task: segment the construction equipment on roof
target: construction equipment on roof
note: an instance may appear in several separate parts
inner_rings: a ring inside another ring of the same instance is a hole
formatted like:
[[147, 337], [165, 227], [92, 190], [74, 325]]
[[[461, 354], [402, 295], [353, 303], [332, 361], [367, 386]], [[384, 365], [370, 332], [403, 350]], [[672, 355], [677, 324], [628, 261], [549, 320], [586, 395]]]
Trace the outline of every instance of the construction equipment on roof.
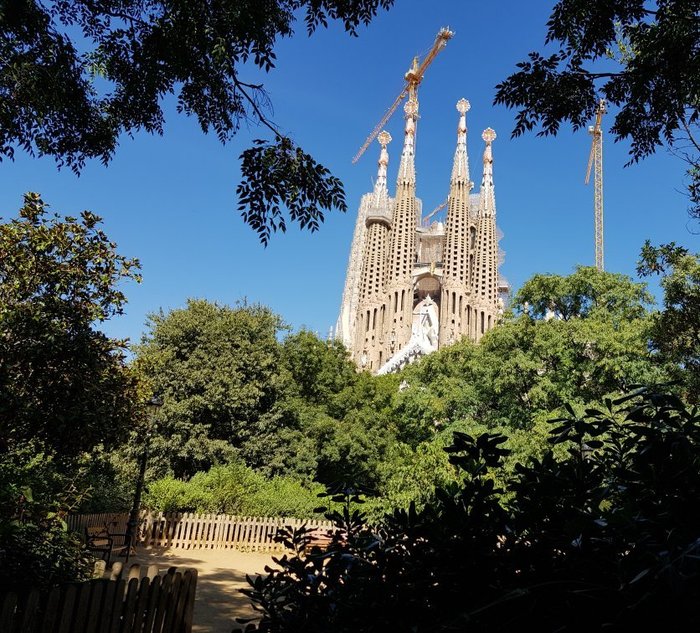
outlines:
[[592, 167], [594, 171], [594, 213], [595, 235], [595, 266], [600, 271], [604, 271], [604, 246], [603, 223], [603, 179], [602, 146], [603, 141], [601, 124], [603, 116], [606, 112], [606, 101], [601, 99], [596, 109], [596, 120], [594, 126], [589, 126], [589, 132], [592, 136], [592, 144], [586, 173], [585, 184], [589, 183]]
[[407, 96], [412, 96], [416, 98], [417, 88], [423, 78], [425, 72], [437, 55], [446, 45], [449, 40], [453, 37], [454, 33], [447, 28], [442, 28], [438, 33], [432, 48], [420, 64], [418, 64], [418, 57], [414, 58], [412, 68], [405, 74], [406, 85], [402, 91], [367, 138], [365, 142], [353, 159], [351, 163], [355, 164], [378, 135], [399, 105]]
[[446, 207], [448, 203], [448, 200], [445, 200], [428, 214], [423, 218], [423, 226], [425, 227], [429, 226], [431, 218], [435, 216], [438, 212]]

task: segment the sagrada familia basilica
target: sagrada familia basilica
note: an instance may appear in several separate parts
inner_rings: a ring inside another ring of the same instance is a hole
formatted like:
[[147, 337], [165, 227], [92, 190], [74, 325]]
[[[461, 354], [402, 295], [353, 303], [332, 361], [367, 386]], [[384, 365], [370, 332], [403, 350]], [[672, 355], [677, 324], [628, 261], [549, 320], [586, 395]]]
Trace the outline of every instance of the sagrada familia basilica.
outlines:
[[499, 278], [499, 253], [493, 173], [492, 145], [497, 135], [490, 127], [484, 131], [483, 174], [479, 193], [474, 193], [469, 171], [466, 116], [471, 105], [463, 98], [458, 103], [459, 123], [445, 221], [425, 222], [421, 216], [421, 201], [416, 197], [415, 138], [419, 102], [412, 95], [405, 105], [405, 132], [394, 198], [389, 195], [387, 177], [389, 133], [383, 132], [377, 137], [381, 147], [377, 179], [373, 191], [362, 196], [354, 232], [340, 314], [336, 326], [336, 337], [343, 341], [360, 369], [380, 374], [396, 371], [418, 358], [465, 337], [477, 342], [498, 321], [508, 289], [507, 282]]

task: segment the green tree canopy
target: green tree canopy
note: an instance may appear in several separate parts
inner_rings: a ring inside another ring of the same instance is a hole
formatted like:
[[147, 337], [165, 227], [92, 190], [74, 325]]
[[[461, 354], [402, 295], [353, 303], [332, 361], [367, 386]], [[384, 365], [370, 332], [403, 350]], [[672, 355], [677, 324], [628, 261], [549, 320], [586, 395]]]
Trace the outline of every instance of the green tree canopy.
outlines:
[[486, 334], [478, 345], [465, 340], [441, 350], [404, 370], [403, 377], [408, 385], [397, 397], [397, 407], [407, 428], [412, 428], [414, 438], [425, 439], [437, 428], [443, 429], [460, 420], [471, 419], [484, 424], [528, 428], [536, 416], [549, 412], [569, 401], [585, 404], [624, 390], [632, 384], [661, 382], [669, 378], [667, 367], [656, 359], [649, 347], [652, 321], [647, 309], [651, 298], [644, 284], [634, 282], [624, 275], [600, 272], [593, 268], [581, 267], [569, 276], [537, 275], [523, 285], [514, 302], [515, 314], [508, 315], [503, 323]]
[[136, 385], [123, 363], [124, 343], [109, 338], [95, 327], [96, 323], [121, 313], [126, 299], [118, 285], [124, 280], [138, 280], [138, 262], [121, 256], [100, 227], [100, 218], [86, 210], [79, 218], [50, 215], [39, 194], [26, 194], [18, 217], [0, 225], [0, 416], [3, 421], [0, 433], [0, 453], [30, 442], [37, 442], [59, 461], [69, 460], [100, 443], [108, 444], [117, 440], [132, 419]]
[[653, 298], [643, 284], [634, 282], [627, 276], [616, 273], [602, 272], [592, 267], [579, 267], [570, 275], [536, 274], [523, 285], [516, 295], [513, 306], [516, 311], [524, 313], [533, 318], [542, 318], [549, 317], [567, 320], [574, 318], [601, 315], [605, 318], [635, 319], [643, 316], [647, 307], [652, 306]]
[[698, 137], [698, 105], [700, 97], [700, 30], [698, 26], [699, 0], [612, 0], [604, 2], [590, 2], [586, 0], [558, 0], [547, 24], [546, 42], [554, 51], [531, 52], [528, 60], [518, 64], [518, 71], [497, 86], [495, 102], [518, 109], [514, 137], [540, 126], [542, 135], [556, 134], [563, 122], [570, 122], [576, 130], [592, 121], [599, 96], [618, 107], [612, 128], [617, 140], [628, 139], [631, 143], [631, 162], [637, 161], [652, 154], [662, 145], [670, 146], [689, 163], [691, 215], [700, 218], [700, 143]]
[[321, 341], [315, 334], [306, 330], [302, 330], [286, 337], [282, 346], [282, 360], [290, 373], [299, 397], [308, 402], [317, 404], [327, 402], [329, 398], [354, 381], [356, 372], [354, 364], [350, 361], [348, 353], [344, 346], [336, 339], [326, 342]]
[[689, 253], [686, 249], [671, 244], [654, 247], [647, 241], [642, 251], [642, 255], [638, 268], [639, 273], [644, 275], [661, 274], [661, 285], [664, 295], [664, 309], [654, 315], [652, 334], [653, 345], [662, 355], [681, 369], [681, 375], [686, 385], [688, 397], [692, 402], [697, 402], [700, 392], [700, 256]]
[[149, 330], [137, 349], [136, 367], [164, 402], [159, 413], [159, 432], [154, 442], [154, 456], [163, 460], [162, 466], [171, 469], [175, 477], [190, 476], [237, 452], [252, 466], [262, 467], [279, 446], [279, 433], [290, 421], [280, 403], [288, 387], [280, 362], [280, 352], [277, 336], [284, 326], [280, 318], [264, 306], [240, 304], [232, 308], [201, 300], [190, 299], [185, 308], [149, 316]]
[[292, 35], [297, 20], [302, 20], [309, 35], [332, 20], [341, 22], [348, 33], [356, 36], [358, 27], [369, 23], [379, 10], [389, 8], [394, 0], [247, 0], [186, 3], [171, 0], [71, 1], [12, 0], [3, 4], [0, 15], [0, 157], [12, 157], [18, 148], [33, 154], [49, 156], [79, 172], [86, 160], [96, 158], [106, 164], [114, 154], [120, 135], [143, 131], [160, 134], [164, 131], [163, 99], [170, 94], [176, 95], [178, 112], [196, 118], [204, 133], [214, 132], [222, 143], [229, 141], [243, 124], [263, 124], [272, 134], [272, 140], [259, 140], [241, 155], [243, 179], [237, 192], [243, 217], [265, 243], [273, 230], [286, 228], [284, 209], [302, 228], [317, 229], [325, 210], [346, 208], [342, 184], [276, 127], [270, 118], [271, 102], [258, 76], [275, 68], [277, 40]]

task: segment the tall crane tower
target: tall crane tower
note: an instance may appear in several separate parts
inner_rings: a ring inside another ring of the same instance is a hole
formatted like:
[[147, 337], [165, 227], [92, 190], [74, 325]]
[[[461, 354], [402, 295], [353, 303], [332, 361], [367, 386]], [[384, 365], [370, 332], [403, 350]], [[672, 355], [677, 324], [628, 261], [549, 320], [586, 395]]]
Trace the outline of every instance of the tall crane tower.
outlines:
[[418, 61], [418, 57], [415, 57], [411, 68], [405, 75], [406, 84], [404, 88], [369, 135], [363, 145], [352, 160], [353, 164], [357, 162], [378, 135], [399, 105], [407, 95], [417, 100], [417, 89], [424, 76], [425, 72], [437, 55], [446, 45], [449, 40], [453, 37], [454, 33], [447, 28], [442, 28], [438, 33], [430, 51], [419, 65]]
[[603, 223], [603, 162], [602, 149], [603, 140], [601, 123], [603, 116], [606, 112], [606, 103], [605, 99], [601, 99], [596, 109], [596, 124], [587, 128], [592, 136], [592, 143], [588, 163], [585, 184], [589, 183], [592, 166], [594, 170], [594, 212], [595, 234], [595, 266], [600, 271], [604, 271], [604, 246]]

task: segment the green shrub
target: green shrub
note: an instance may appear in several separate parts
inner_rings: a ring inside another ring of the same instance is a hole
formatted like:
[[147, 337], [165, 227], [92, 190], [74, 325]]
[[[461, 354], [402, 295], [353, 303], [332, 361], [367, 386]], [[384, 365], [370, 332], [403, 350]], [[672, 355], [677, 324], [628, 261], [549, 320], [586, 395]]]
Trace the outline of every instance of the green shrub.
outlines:
[[149, 485], [144, 498], [144, 505], [154, 511], [169, 511], [235, 514], [253, 516], [283, 516], [303, 518], [312, 516], [314, 507], [318, 505], [317, 493], [323, 489], [317, 484], [310, 487], [290, 477], [276, 477], [268, 479], [239, 462], [233, 462], [228, 464], [215, 466], [209, 470], [196, 473], [188, 482], [169, 477], [157, 480]]
[[578, 414], [573, 406], [564, 406], [565, 415], [551, 421], [548, 443], [556, 449], [513, 467], [510, 477], [502, 477], [506, 501], [496, 482], [510, 454], [503, 434], [454, 432], [453, 445], [446, 447], [449, 463], [459, 470], [459, 479], [437, 489], [434, 499], [420, 507], [394, 511], [372, 526], [356, 503], [361, 500], [356, 487], [330, 489], [329, 500], [342, 507], [327, 514], [337, 528], [328, 549], [308, 548], [310, 537], [306, 529], [286, 530], [284, 543], [295, 553], [281, 558], [265, 575], [250, 578], [246, 593], [263, 617], [244, 631], [295, 633], [299, 631], [383, 631], [503, 633], [518, 630], [577, 632], [590, 631], [697, 631], [700, 623], [697, 606], [700, 593], [700, 505], [700, 414], [671, 393], [643, 389]]
[[324, 486], [315, 483], [308, 486], [296, 480], [286, 477], [275, 477], [265, 481], [262, 487], [254, 494], [248, 498], [243, 514], [255, 516], [309, 518], [315, 516], [314, 509], [319, 506], [318, 494], [324, 491]]
[[149, 485], [144, 495], [143, 503], [145, 507], [155, 511], [169, 512], [182, 511], [192, 511], [195, 509], [190, 506], [189, 483], [171, 477], [167, 477], [153, 482]]

